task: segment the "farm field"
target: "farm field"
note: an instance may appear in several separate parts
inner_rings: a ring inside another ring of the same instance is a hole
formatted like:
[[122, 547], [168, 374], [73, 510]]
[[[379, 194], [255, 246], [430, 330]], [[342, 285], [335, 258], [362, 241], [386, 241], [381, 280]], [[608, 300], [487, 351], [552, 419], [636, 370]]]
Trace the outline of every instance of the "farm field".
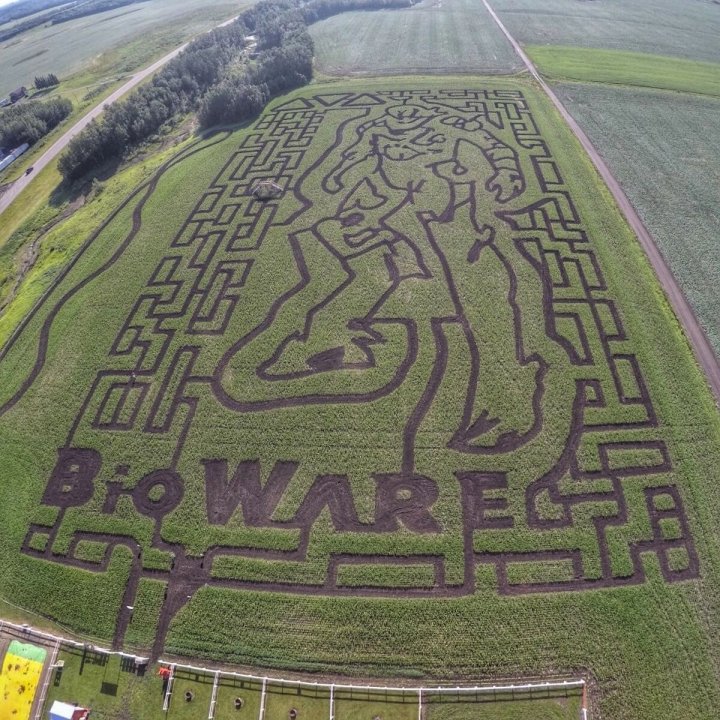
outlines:
[[[623, 51], [561, 46], [530, 45], [525, 48], [535, 65], [546, 78], [552, 81], [576, 81], [640, 87], [714, 96], [720, 96], [720, 64], [691, 61], [670, 57]], [[666, 96], [669, 105], [682, 105], [683, 99], [676, 96]]]
[[720, 99], [647, 90], [566, 83], [555, 85], [555, 90], [610, 165], [663, 253], [716, 350], [720, 355], [720, 302], [717, 291], [720, 286], [720, 248], [717, 241], [720, 230], [720, 218], [717, 212], [717, 189], [720, 185], [720, 132], [716, 120], [720, 111]]
[[366, 12], [348, 12], [328, 18], [312, 26], [310, 30], [315, 44], [318, 71], [332, 75], [478, 72], [483, 74], [516, 72], [522, 68], [521, 62], [484, 7], [473, 0], [424, 0], [410, 9]]
[[720, 6], [710, 0], [692, 0], [680, 3], [673, 0], [603, 0], [598, 1], [566, 0], [490, 0], [491, 5], [515, 39], [523, 45], [558, 45], [626, 51], [669, 56], [707, 62], [720, 62], [720, 45], [717, 41], [720, 30]]
[[86, 91], [105, 81], [115, 81], [119, 75], [146, 64], [191, 37], [213, 27], [229, 17], [245, 3], [229, 0], [154, 0], [127, 6], [53, 26], [39, 27], [0, 44], [0, 98], [21, 85], [31, 86], [35, 76], [53, 72], [63, 80], [72, 75], [78, 75], [72, 84], [77, 87], [87, 85]]
[[[589, 672], [599, 684], [598, 706], [605, 717], [640, 720], [662, 714], [711, 719], [720, 700], [715, 674], [718, 651], [718, 497], [712, 474], [720, 459], [718, 414], [643, 255], [567, 128], [531, 84], [513, 78], [416, 78], [403, 81], [362, 81], [312, 87], [275, 101], [250, 130], [218, 134], [186, 147], [112, 217], [0, 355], [0, 454], [3, 477], [17, 479], [1, 485], [0, 595], [90, 635], [139, 648], [260, 666], [380, 676], [466, 678]], [[271, 178], [285, 188], [282, 198], [261, 203], [249, 195], [255, 181]]]

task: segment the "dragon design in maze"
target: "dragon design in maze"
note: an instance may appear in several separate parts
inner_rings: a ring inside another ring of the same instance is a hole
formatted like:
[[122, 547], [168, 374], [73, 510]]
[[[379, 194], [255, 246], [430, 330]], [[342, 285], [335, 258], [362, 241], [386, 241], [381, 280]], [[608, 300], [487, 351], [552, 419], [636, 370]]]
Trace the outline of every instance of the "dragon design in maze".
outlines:
[[[636, 585], [646, 581], [645, 556], [653, 556], [668, 583], [698, 576], [698, 557], [648, 389], [573, 198], [521, 92], [410, 90], [297, 97], [268, 111], [228, 159], [149, 275], [85, 395], [41, 501], [58, 510], [54, 524], [31, 525], [22, 552], [43, 560], [103, 573], [118, 546], [129, 548], [135, 558], [116, 624], [115, 644], [122, 645], [141, 577], [166, 582], [154, 653], [161, 651], [172, 618], [203, 586], [303, 594], [412, 598], [470, 595], [485, 581], [505, 595]], [[172, 518], [185, 507], [189, 439], [208, 424], [204, 406], [261, 440], [267, 423], [286, 417], [291, 430], [300, 410], [314, 419], [302, 431], [317, 440], [291, 442], [268, 459], [243, 448], [232, 463], [209, 447], [198, 468], [209, 541], [202, 551], [188, 548]], [[353, 418], [375, 414], [388, 439], [382, 457], [394, 463], [352, 479], [352, 464], [314, 450], [334, 446], [337, 432], [353, 435]], [[112, 533], [85, 527], [87, 507], [110, 518], [131, 513], [148, 519], [146, 536], [125, 532], [119, 518]], [[322, 576], [296, 572], [315, 555], [313, 529], [324, 516], [337, 540], [319, 552]], [[149, 445], [158, 464], [151, 469], [123, 456], [123, 437]], [[283, 188], [283, 197], [262, 202], [251, 196], [254, 183], [270, 179]], [[377, 582], [353, 580], [351, 571], [366, 568], [387, 570]], [[394, 540], [419, 537], [423, 550], [396, 552]], [[89, 560], [77, 549], [88, 541], [104, 546], [102, 557]], [[358, 486], [373, 500], [363, 513], [358, 507]], [[147, 561], [149, 551], [169, 559], [164, 568]], [[257, 564], [280, 568], [270, 576], [250, 570]], [[296, 497], [291, 512], [281, 510], [289, 495]], [[312, 476], [297, 483], [309, 461]], [[444, 478], [435, 475], [438, 462], [448, 469]], [[381, 425], [389, 407], [392, 429]], [[548, 462], [547, 445], [558, 447]], [[446, 520], [454, 503], [456, 520]]]

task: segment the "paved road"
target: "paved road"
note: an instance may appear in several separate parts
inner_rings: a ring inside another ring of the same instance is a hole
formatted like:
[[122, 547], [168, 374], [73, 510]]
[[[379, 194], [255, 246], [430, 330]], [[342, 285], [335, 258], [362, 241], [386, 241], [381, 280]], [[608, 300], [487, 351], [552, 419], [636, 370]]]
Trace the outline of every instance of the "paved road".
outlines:
[[717, 403], [720, 403], [720, 363], [708, 339], [695, 314], [651, 235], [615, 177], [587, 136], [557, 96], [542, 78], [533, 63], [504, 25], [487, 1], [483, 0], [485, 6], [531, 74], [551, 100], [580, 142], [612, 194], [618, 206], [638, 238], [664, 290], [674, 312], [679, 321], [711, 388]]
[[[25, 175], [18, 179], [0, 198], [0, 215], [27, 187], [37, 174], [56, 158], [74, 137], [103, 112], [106, 106], [114, 103], [170, 61], [186, 48], [189, 43], [185, 44], [163, 57], [148, 67], [137, 72], [124, 84], [90, 111], [62, 136], [39, 158], [33, 164], [34, 169], [31, 175]], [[234, 21], [236, 16], [222, 23], [217, 27], [223, 27]]]

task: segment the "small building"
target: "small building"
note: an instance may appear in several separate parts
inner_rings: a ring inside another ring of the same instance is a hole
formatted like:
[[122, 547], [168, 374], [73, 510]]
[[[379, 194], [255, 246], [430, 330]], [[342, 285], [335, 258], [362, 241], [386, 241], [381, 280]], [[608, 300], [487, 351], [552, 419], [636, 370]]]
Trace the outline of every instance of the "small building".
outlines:
[[13, 159], [17, 159], [26, 152], [30, 147], [28, 143], [25, 143], [20, 146], [12, 151], [10, 155]]
[[90, 711], [84, 708], [58, 701], [55, 701], [49, 711], [49, 720], [87, 720], [89, 716]]
[[10, 93], [10, 100], [13, 104], [17, 102], [23, 98], [27, 97], [27, 90], [25, 86], [23, 86]]
[[29, 149], [29, 144], [25, 143], [12, 151], [5, 156], [0, 155], [0, 171], [4, 170]]
[[283, 193], [283, 188], [276, 183], [270, 180], [263, 180], [255, 183], [251, 190], [251, 194], [258, 200], [267, 200], [280, 197]]

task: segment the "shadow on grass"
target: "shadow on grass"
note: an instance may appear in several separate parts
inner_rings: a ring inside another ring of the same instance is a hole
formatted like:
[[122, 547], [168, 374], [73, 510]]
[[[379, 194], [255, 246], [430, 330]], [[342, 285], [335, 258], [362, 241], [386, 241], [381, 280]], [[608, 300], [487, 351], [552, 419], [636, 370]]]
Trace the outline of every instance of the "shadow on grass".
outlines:
[[121, 158], [114, 158], [99, 168], [74, 181], [63, 180], [51, 191], [48, 202], [51, 207], [57, 209], [62, 207], [66, 204], [70, 204], [82, 197], [87, 196], [91, 189], [94, 181], [103, 182], [108, 180], [114, 176], [120, 168], [123, 162]]

